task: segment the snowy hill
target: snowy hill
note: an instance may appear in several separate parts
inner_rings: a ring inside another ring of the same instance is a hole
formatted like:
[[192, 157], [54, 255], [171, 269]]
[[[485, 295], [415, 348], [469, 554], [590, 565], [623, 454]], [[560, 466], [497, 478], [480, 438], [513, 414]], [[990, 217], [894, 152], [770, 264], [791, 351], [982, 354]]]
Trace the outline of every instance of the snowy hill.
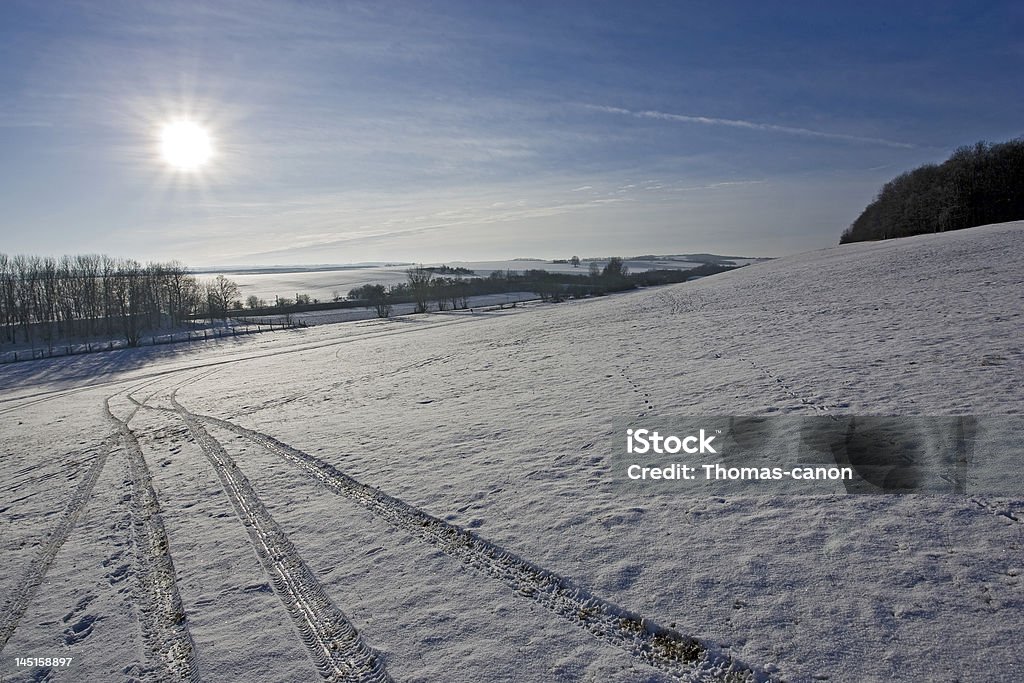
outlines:
[[[1024, 619], [1024, 491], [1011, 498], [982, 495], [773, 495], [771, 491], [719, 496], [667, 488], [635, 495], [623, 487], [615, 453], [622, 426], [670, 415], [1020, 415], [1024, 402], [1024, 222], [891, 241], [856, 244], [769, 261], [689, 283], [596, 299], [481, 313], [455, 312], [313, 328], [172, 351], [143, 349], [1, 367], [0, 632], [3, 680], [96, 680], [188, 678], [215, 681], [362, 680], [439, 681], [595, 681], [729, 680], [720, 670], [734, 665], [737, 677], [794, 681], [1017, 680], [1024, 676], [1018, 626]], [[16, 665], [16, 657], [73, 657], [70, 666]]]

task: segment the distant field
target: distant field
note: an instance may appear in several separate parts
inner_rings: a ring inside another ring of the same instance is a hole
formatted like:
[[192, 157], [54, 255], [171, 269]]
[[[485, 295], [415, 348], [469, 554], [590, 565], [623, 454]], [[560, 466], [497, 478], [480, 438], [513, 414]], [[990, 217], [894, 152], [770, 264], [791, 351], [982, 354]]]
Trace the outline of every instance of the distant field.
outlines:
[[[345, 296], [353, 288], [367, 284], [384, 284], [385, 286], [405, 280], [404, 267], [373, 267], [371, 268], [356, 268], [327, 271], [304, 271], [249, 274], [226, 273], [226, 276], [235, 281], [239, 286], [242, 299], [255, 295], [272, 303], [276, 296], [294, 299], [296, 294], [308, 294], [313, 298], [322, 301], [332, 300], [336, 295]], [[205, 275], [201, 277], [213, 277], [217, 274]]]
[[[271, 302], [278, 296], [285, 298], [294, 298], [296, 294], [308, 294], [313, 298], [322, 301], [332, 300], [336, 295], [345, 296], [353, 288], [368, 284], [382, 284], [386, 286], [406, 281], [407, 264], [399, 266], [341, 267], [334, 270], [301, 270], [256, 273], [222, 272], [238, 284], [243, 299], [253, 295]], [[506, 260], [508, 261], [446, 262], [449, 266], [467, 268], [474, 271], [476, 276], [485, 277], [494, 271], [540, 269], [552, 272], [576, 272], [582, 274], [588, 273], [589, 262], [584, 261], [577, 269], [567, 263], [554, 263], [542, 260]], [[655, 269], [688, 269], [698, 267], [701, 263], [674, 257], [663, 257], [656, 260], [626, 260], [626, 265], [634, 272]], [[751, 262], [756, 259], [730, 259], [738, 265]], [[218, 273], [201, 273], [200, 277], [215, 277]], [[603, 267], [605, 261], [597, 261]]]

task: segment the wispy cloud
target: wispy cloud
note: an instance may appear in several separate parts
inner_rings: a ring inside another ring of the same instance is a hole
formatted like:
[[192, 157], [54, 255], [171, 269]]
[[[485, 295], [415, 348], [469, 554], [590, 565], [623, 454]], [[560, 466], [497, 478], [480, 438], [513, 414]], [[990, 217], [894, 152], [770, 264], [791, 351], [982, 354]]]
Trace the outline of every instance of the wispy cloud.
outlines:
[[232, 258], [246, 262], [264, 262], [268, 259], [299, 256], [311, 250], [321, 251], [354, 245], [366, 246], [385, 241], [401, 240], [426, 234], [462, 228], [478, 229], [483, 226], [504, 224], [556, 217], [632, 201], [627, 198], [598, 198], [580, 201], [568, 201], [550, 197], [518, 201], [507, 207], [482, 206], [477, 202], [461, 206], [456, 209], [440, 210], [413, 216], [393, 216], [389, 219], [376, 220], [373, 225], [344, 226], [334, 217], [325, 216], [325, 222], [316, 224], [331, 227], [327, 232], [304, 233], [300, 234], [288, 233], [280, 235], [280, 242], [269, 249], [245, 253], [240, 252]]
[[46, 121], [18, 120], [6, 119], [0, 118], [0, 128], [53, 128], [53, 123]]
[[695, 185], [677, 185], [666, 188], [666, 192], [684, 192], [701, 190], [716, 189], [728, 187], [752, 185], [764, 184], [768, 182], [762, 178], [757, 180], [724, 181]]
[[821, 131], [807, 128], [787, 126], [747, 120], [687, 115], [648, 110], [632, 110], [611, 106], [584, 104], [585, 108], [606, 113], [629, 116], [637, 118], [659, 120], [683, 123], [729, 127], [835, 140], [873, 144], [889, 147], [909, 149], [914, 148], [913, 144], [880, 138]]

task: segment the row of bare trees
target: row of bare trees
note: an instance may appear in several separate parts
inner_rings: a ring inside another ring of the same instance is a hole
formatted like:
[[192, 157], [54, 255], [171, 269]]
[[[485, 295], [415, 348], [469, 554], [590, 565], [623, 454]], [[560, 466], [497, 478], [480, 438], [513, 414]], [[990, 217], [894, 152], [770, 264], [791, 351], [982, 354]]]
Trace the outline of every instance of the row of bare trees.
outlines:
[[[546, 301], [560, 301], [567, 296], [587, 296], [628, 289], [641, 285], [683, 281], [691, 275], [691, 271], [658, 271], [660, 277], [653, 280], [645, 274], [632, 275], [621, 257], [611, 257], [603, 269], [595, 262], [590, 262], [589, 275], [552, 272], [539, 269], [527, 270], [521, 273], [514, 271], [492, 271], [488, 277], [463, 278], [461, 273], [455, 278], [437, 276], [436, 271], [452, 271], [448, 267], [436, 268], [414, 267], [406, 270], [407, 281], [386, 287], [382, 284], [368, 284], [350, 290], [349, 298], [374, 307], [379, 317], [390, 317], [395, 303], [414, 303], [414, 313], [424, 313], [430, 311], [432, 302], [438, 311], [465, 309], [473, 296], [520, 291], [533, 291]], [[692, 274], [707, 274], [701, 269], [695, 269]], [[729, 268], [723, 267], [714, 272]]]
[[123, 336], [130, 346], [136, 346], [143, 332], [178, 327], [196, 315], [226, 317], [228, 310], [237, 305], [238, 287], [222, 275], [211, 283], [201, 283], [179, 262], [141, 264], [137, 261], [93, 254], [57, 257], [0, 254], [0, 343], [38, 342], [52, 344], [63, 340]]
[[467, 308], [473, 282], [481, 282], [479, 278], [468, 280], [461, 277], [450, 278], [435, 276], [434, 270], [420, 266], [406, 270], [407, 282], [393, 285], [388, 288], [381, 284], [368, 284], [352, 289], [348, 298], [365, 301], [376, 310], [378, 317], [388, 317], [392, 314], [394, 302], [411, 302], [415, 304], [414, 313], [424, 313], [429, 311], [431, 301], [435, 302], [437, 310], [442, 311], [451, 309]]

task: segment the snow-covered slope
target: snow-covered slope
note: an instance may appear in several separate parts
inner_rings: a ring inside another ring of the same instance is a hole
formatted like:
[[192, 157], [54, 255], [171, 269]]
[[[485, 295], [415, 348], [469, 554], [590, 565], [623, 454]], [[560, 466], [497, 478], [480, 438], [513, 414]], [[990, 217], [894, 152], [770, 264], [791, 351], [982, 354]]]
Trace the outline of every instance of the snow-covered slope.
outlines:
[[[790, 680], [1016, 680], [1024, 676], [1018, 626], [1024, 619], [1024, 499], [968, 495], [710, 495], [670, 488], [635, 495], [622, 485], [615, 455], [622, 424], [670, 415], [824, 414], [1019, 415], [1023, 406], [1024, 224], [1016, 223], [888, 242], [851, 245], [772, 261], [686, 284], [591, 300], [484, 313], [459, 312], [320, 327], [214, 345], [103, 354], [0, 368], [0, 477], [0, 637], [4, 680], [31, 680], [41, 669], [16, 666], [15, 657], [74, 657], [70, 667], [50, 669], [52, 680], [156, 680], [169, 675], [206, 680], [300, 681], [351, 670], [369, 681], [641, 681], [718, 678], [712, 669], [735, 659], [760, 677]], [[685, 648], [654, 625], [697, 637], [705, 669], [672, 659]]]

